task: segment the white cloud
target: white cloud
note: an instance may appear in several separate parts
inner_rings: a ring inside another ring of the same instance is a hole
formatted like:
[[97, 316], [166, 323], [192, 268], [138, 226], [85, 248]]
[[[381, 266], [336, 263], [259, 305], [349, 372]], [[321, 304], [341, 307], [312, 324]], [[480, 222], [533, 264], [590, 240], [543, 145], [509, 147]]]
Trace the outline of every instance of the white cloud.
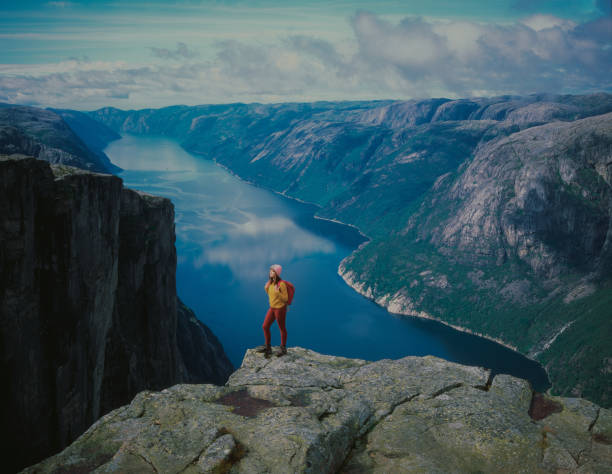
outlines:
[[418, 18], [406, 18], [396, 26], [380, 19], [372, 14], [360, 13], [353, 19], [353, 25], [360, 48], [361, 55], [371, 61], [386, 63], [402, 68], [407, 67], [416, 69], [428, 70], [439, 61], [449, 54], [446, 38], [435, 33], [431, 25]]
[[528, 93], [544, 91], [569, 92], [610, 89], [610, 66], [612, 62], [612, 36], [601, 35], [601, 30], [612, 31], [612, 19], [602, 19], [589, 25], [579, 25], [550, 16], [532, 16], [524, 22], [509, 25], [468, 22], [447, 22], [406, 19], [395, 25], [381, 20], [372, 14], [361, 12], [352, 20], [360, 48], [358, 56], [364, 69], [362, 75], [389, 68], [397, 73], [396, 83], [406, 90], [431, 90], [433, 84], [455, 96], [470, 96], [480, 89], [498, 93]]
[[225, 226], [226, 238], [220, 242], [203, 241], [200, 246], [200, 255], [194, 260], [193, 264], [197, 269], [207, 264], [223, 265], [228, 267], [234, 275], [240, 275], [244, 277], [255, 277], [273, 261], [289, 262], [298, 258], [318, 253], [327, 254], [333, 253], [336, 249], [334, 242], [322, 238], [302, 229], [289, 219], [281, 216], [259, 217], [251, 213], [239, 211], [245, 220], [240, 222], [232, 222], [217, 216], [219, 223]]

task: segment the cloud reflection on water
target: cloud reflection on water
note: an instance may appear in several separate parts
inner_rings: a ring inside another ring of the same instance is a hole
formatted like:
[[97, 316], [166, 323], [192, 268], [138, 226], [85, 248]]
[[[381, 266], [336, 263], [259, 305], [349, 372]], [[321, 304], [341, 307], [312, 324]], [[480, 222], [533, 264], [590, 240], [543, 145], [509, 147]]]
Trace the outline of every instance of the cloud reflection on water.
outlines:
[[[175, 214], [177, 245], [183, 247], [180, 251], [189, 253], [189, 257], [181, 259], [181, 263], [190, 262], [196, 270], [208, 265], [222, 265], [228, 267], [235, 277], [250, 279], [259, 278], [272, 262], [288, 263], [295, 259], [307, 257], [317, 254], [332, 254], [338, 250], [333, 241], [317, 235], [299, 226], [292, 218], [285, 215], [286, 211], [279, 202], [262, 190], [248, 186], [227, 186], [226, 181], [231, 178], [209, 163], [201, 166], [197, 171], [181, 170], [158, 173], [148, 165], [147, 191], [170, 198], [175, 204]], [[257, 212], [251, 212], [253, 202], [258, 203]], [[131, 157], [133, 163], [138, 161], [138, 156], [135, 152]], [[131, 176], [128, 171], [124, 176]]]
[[289, 262], [297, 258], [304, 257], [314, 254], [330, 254], [336, 252], [336, 247], [333, 242], [315, 235], [299, 227], [290, 219], [280, 215], [274, 216], [260, 217], [252, 213], [237, 210], [248, 220], [244, 222], [233, 222], [224, 218], [222, 223], [230, 226], [225, 232], [224, 238], [215, 242], [206, 241], [200, 245], [200, 255], [194, 259], [193, 264], [196, 269], [208, 264], [224, 265], [230, 268], [234, 275], [249, 279], [262, 276], [262, 268], [266, 269], [273, 262]]
[[[122, 140], [110, 143], [105, 150], [108, 156], [112, 156], [112, 162], [120, 167], [134, 171], [156, 171], [179, 172], [194, 172], [198, 170], [199, 164], [196, 158], [177, 146], [170, 141], [163, 142], [157, 139], [148, 137], [142, 138], [127, 135]], [[150, 153], [142, 153], [142, 143], [147, 141], [152, 142], [156, 142]]]

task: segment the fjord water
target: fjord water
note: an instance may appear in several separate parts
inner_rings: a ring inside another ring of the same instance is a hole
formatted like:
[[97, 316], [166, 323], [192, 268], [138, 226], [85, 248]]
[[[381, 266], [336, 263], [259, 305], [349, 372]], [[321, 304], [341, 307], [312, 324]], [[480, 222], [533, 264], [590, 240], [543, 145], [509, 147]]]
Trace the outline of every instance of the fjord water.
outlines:
[[[178, 295], [219, 338], [233, 364], [238, 368], [247, 349], [263, 343], [262, 322], [268, 306], [267, 296], [263, 290], [271, 263], [279, 263], [284, 267], [282, 276], [296, 285], [295, 299], [287, 314], [288, 346], [302, 346], [322, 353], [371, 360], [429, 354], [459, 363], [490, 368], [496, 373], [507, 373], [529, 380], [537, 391], [550, 386], [545, 371], [539, 364], [497, 343], [450, 328], [434, 321], [393, 315], [348, 287], [337, 273], [338, 262], [365, 240], [355, 228], [314, 218], [315, 206], [298, 202], [244, 182], [213, 162], [187, 153], [177, 142], [165, 138], [127, 136], [110, 144], [105, 151], [113, 163], [124, 169], [119, 175], [128, 187], [172, 199], [175, 207]], [[272, 326], [272, 344], [279, 345], [278, 326]]]

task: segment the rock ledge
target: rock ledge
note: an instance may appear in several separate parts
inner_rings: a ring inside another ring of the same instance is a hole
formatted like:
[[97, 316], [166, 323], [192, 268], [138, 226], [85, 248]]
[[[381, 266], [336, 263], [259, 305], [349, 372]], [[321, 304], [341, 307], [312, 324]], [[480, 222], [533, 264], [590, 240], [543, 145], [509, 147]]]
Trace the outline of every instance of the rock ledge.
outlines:
[[533, 394], [528, 382], [506, 375], [491, 376], [487, 370], [452, 363], [430, 356], [372, 362], [323, 355], [296, 346], [284, 357], [267, 359], [253, 350], [247, 350], [241, 367], [230, 378], [225, 386], [180, 384], [159, 392], [143, 391], [129, 405], [113, 410], [93, 425], [67, 449], [24, 472], [55, 472], [62, 471], [198, 473], [203, 472], [437, 472], [500, 471], [509, 472], [610, 472], [612, 457], [612, 413], [585, 400], [553, 397], [551, 414], [539, 412], [538, 421], [530, 417]]

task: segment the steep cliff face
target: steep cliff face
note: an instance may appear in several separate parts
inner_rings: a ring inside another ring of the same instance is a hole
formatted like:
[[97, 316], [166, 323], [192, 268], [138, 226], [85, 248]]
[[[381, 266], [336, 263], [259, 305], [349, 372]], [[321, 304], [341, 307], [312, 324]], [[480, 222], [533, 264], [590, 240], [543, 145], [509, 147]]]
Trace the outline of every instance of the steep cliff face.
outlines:
[[494, 256], [501, 259], [515, 257], [529, 266], [534, 273], [547, 280], [555, 277], [572, 267], [601, 274], [609, 272], [612, 228], [612, 168], [609, 163], [612, 152], [612, 113], [567, 123], [557, 123], [534, 127], [482, 146], [466, 167], [455, 174], [445, 176], [438, 184], [435, 195], [431, 194], [411, 218], [402, 233], [414, 231], [418, 236], [459, 259], [473, 260], [472, 255]]
[[93, 151], [104, 163], [107, 170], [115, 172], [121, 169], [112, 164], [104, 152], [105, 147], [111, 142], [120, 138], [119, 134], [107, 126], [91, 118], [87, 113], [63, 109], [46, 109], [56, 114], [66, 123], [91, 151]]
[[533, 393], [525, 381], [506, 375], [492, 376], [484, 369], [459, 365], [429, 356], [372, 362], [328, 356], [297, 347], [290, 349], [286, 357], [266, 359], [252, 350], [247, 351], [241, 368], [233, 374], [225, 387], [209, 385], [177, 385], [160, 392], [141, 392], [128, 404], [106, 415], [63, 452], [23, 471], [27, 473], [75, 472], [179, 473], [230, 472], [242, 473], [423, 472], [608, 472], [612, 458], [612, 412], [582, 399], [549, 397]]
[[569, 96], [541, 94], [524, 97], [511, 96], [455, 100], [441, 99], [403, 101], [179, 107], [127, 112], [107, 108], [90, 113], [92, 117], [119, 131], [166, 135], [179, 139], [187, 150], [220, 162], [241, 177], [296, 198], [320, 204], [319, 215], [356, 225], [373, 240], [341, 264], [340, 273], [355, 289], [394, 312], [436, 319], [502, 341], [545, 363], [556, 393], [587, 397], [609, 407], [612, 402], [612, 354], [608, 343], [612, 336], [612, 266], [610, 260], [610, 142], [612, 94]]
[[230, 374], [234, 369], [226, 355], [221, 344], [213, 332], [199, 320], [193, 311], [179, 300], [177, 302], [177, 340], [184, 364], [182, 368], [181, 380], [188, 383], [200, 383], [203, 379], [219, 385], [224, 384]]
[[[201, 381], [219, 382], [231, 372], [232, 368], [219, 343], [212, 336], [205, 352], [217, 358], [202, 366], [183, 359], [194, 355], [193, 347], [182, 353], [177, 338], [177, 327], [190, 328], [183, 311], [178, 313], [175, 282], [174, 211], [170, 201], [124, 189], [119, 178], [46, 163], [33, 158], [12, 156], [0, 158], [0, 246], [1, 376], [7, 389], [2, 391], [1, 419], [4, 442], [3, 456], [9, 469], [20, 467], [57, 451], [68, 444], [104, 413], [130, 400], [134, 394], [146, 388], [160, 389], [180, 381]], [[200, 327], [191, 333], [181, 338], [199, 338]]]
[[[9, 106], [0, 107], [0, 154], [22, 154], [35, 157], [56, 164], [63, 164], [98, 172], [115, 172], [121, 170], [112, 164], [108, 158], [102, 151], [103, 145], [112, 140], [118, 138], [117, 134], [102, 124], [93, 122], [88, 116], [74, 112], [65, 114], [84, 138], [83, 140], [72, 129], [60, 116], [53, 111], [24, 106]], [[94, 145], [91, 149], [84, 142]]]

